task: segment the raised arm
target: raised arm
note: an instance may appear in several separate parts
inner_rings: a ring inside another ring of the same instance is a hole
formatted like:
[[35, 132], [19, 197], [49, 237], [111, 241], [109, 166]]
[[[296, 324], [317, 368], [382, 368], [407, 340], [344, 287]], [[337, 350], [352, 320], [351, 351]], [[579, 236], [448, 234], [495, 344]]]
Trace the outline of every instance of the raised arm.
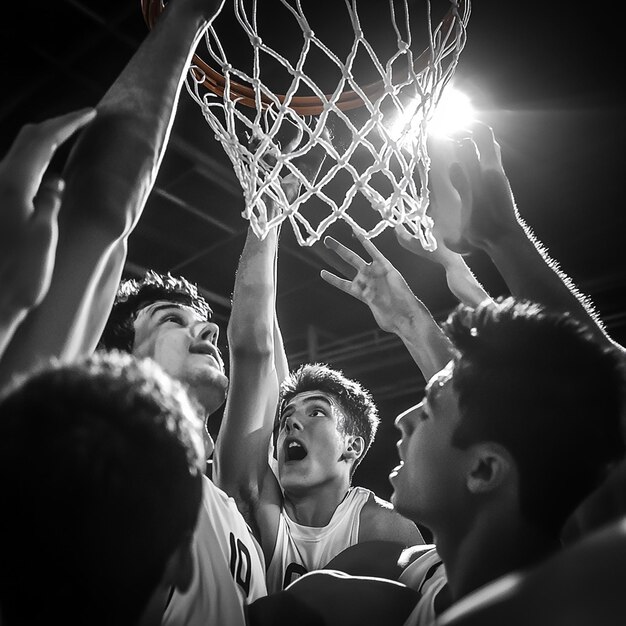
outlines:
[[281, 494], [277, 481], [268, 464], [268, 452], [278, 400], [278, 379], [275, 363], [275, 347], [275, 268], [278, 238], [278, 230], [272, 229], [263, 240], [259, 240], [250, 226], [236, 274], [228, 333], [230, 360], [230, 385], [224, 415], [216, 442], [213, 481], [236, 501], [239, 509], [259, 539], [266, 555], [273, 547], [277, 529]]
[[413, 293], [400, 273], [382, 254], [372, 242], [355, 233], [361, 244], [373, 260], [369, 263], [347, 247], [330, 237], [325, 237], [324, 244], [357, 270], [356, 276], [351, 280], [343, 279], [325, 270], [321, 271], [321, 277], [327, 282], [363, 302], [369, 307], [377, 323], [382, 330], [397, 334], [417, 364], [427, 381], [450, 361], [450, 343], [426, 307]]
[[502, 164], [500, 147], [495, 140], [491, 127], [477, 122], [472, 129], [472, 137], [461, 142], [457, 151], [459, 162], [453, 172], [453, 181], [461, 197], [464, 212], [462, 237], [456, 242], [457, 248], [461, 252], [477, 248], [484, 250], [491, 258], [514, 296], [539, 302], [553, 309], [569, 312], [573, 317], [586, 324], [599, 340], [626, 353], [625, 349], [610, 338], [588, 297], [584, 296], [548, 253], [519, 214], [510, 185]]
[[2, 287], [0, 294], [0, 358], [20, 324], [40, 303], [48, 292], [53, 271], [58, 235], [57, 220], [65, 181], [56, 176], [46, 175], [47, 168], [58, 147], [91, 121], [97, 113], [94, 109], [86, 108], [22, 127], [6, 155], [0, 162], [0, 283]]
[[167, 144], [184, 77], [199, 37], [222, 4], [223, 0], [177, 0], [169, 3], [155, 27], [147, 36], [116, 80], [98, 104], [96, 121], [80, 137], [70, 155], [64, 171], [66, 186], [63, 204], [59, 217], [59, 237], [55, 266], [49, 291], [42, 303], [19, 328], [7, 350], [0, 372], [0, 383], [16, 371], [27, 369], [40, 359], [52, 356], [70, 358], [94, 350], [110, 310], [117, 286], [110, 276], [119, 277], [125, 260], [127, 238], [139, 219], [152, 188]]
[[437, 248], [433, 251], [425, 251], [418, 239], [414, 238], [401, 224], [396, 227], [395, 233], [400, 245], [411, 252], [443, 267], [449, 289], [461, 303], [474, 307], [489, 297], [470, 269], [462, 255], [448, 247], [449, 242], [459, 242], [462, 230], [462, 208], [461, 199], [451, 180], [451, 169], [457, 158], [455, 149], [456, 143], [448, 138], [433, 136], [428, 139], [428, 147], [431, 164], [429, 179], [430, 202], [428, 211], [434, 222], [433, 234], [437, 242]]

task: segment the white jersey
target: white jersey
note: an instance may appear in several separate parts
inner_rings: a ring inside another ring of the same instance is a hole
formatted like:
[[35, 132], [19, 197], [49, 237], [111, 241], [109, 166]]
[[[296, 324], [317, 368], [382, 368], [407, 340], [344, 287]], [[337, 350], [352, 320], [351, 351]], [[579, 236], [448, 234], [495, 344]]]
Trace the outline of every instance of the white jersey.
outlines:
[[438, 593], [447, 583], [447, 577], [444, 565], [434, 547], [422, 554], [405, 569], [399, 577], [398, 581], [415, 590], [421, 594], [421, 598], [403, 626], [434, 626], [437, 616], [435, 610], [435, 599]]
[[336, 509], [328, 525], [321, 527], [310, 527], [301, 525], [290, 519], [283, 506], [281, 511], [275, 548], [267, 573], [267, 585], [269, 594], [278, 592], [305, 573], [323, 568], [332, 559], [345, 549], [358, 543], [361, 510], [373, 494], [370, 490], [359, 487], [353, 487]]
[[193, 541], [194, 576], [190, 587], [184, 594], [174, 591], [165, 611], [162, 624], [168, 626], [244, 626], [246, 622], [244, 606], [260, 597], [267, 595], [265, 579], [265, 567], [261, 549], [233, 500], [211, 482], [208, 478], [204, 477], [202, 505]]

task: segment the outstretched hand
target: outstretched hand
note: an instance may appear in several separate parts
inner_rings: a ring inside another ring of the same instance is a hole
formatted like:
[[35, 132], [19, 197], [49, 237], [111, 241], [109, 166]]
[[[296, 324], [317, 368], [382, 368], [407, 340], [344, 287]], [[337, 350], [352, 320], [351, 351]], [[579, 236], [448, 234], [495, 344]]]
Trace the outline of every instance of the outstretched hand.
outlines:
[[377, 323], [382, 330], [389, 332], [398, 332], [398, 323], [405, 315], [410, 317], [415, 307], [415, 296], [400, 273], [376, 247], [373, 243], [355, 231], [355, 236], [373, 260], [368, 263], [357, 254], [333, 238], [328, 236], [324, 240], [324, 245], [357, 270], [356, 276], [351, 280], [341, 278], [325, 270], [320, 271], [322, 279], [366, 304], [372, 312]]
[[0, 231], [0, 280], [3, 286], [2, 298], [8, 310], [27, 310], [37, 305], [47, 293], [51, 278], [58, 234], [57, 217], [61, 203], [64, 181], [56, 176], [43, 179], [48, 166], [58, 147], [95, 117], [96, 111], [90, 108], [69, 113], [34, 124], [27, 124], [21, 129], [5, 157], [0, 162], [0, 217], [2, 224]]
[[476, 122], [471, 128], [471, 136], [461, 140], [456, 149], [457, 162], [452, 165], [450, 171], [450, 178], [461, 199], [463, 216], [462, 221], [463, 227], [462, 238], [456, 247], [452, 244], [452, 249], [462, 252], [469, 247], [485, 249], [492, 243], [498, 240], [518, 224], [520, 220], [510, 185], [502, 164], [500, 147], [494, 137], [492, 129], [483, 123]]

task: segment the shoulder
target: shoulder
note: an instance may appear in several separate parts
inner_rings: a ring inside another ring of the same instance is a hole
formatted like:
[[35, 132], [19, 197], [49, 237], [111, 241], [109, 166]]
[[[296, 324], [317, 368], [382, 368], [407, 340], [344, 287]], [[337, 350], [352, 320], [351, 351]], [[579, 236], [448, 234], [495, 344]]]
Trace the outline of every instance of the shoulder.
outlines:
[[385, 540], [397, 542], [406, 547], [425, 543], [420, 532], [415, 524], [395, 511], [391, 503], [380, 498], [372, 493], [361, 511], [359, 535], [359, 541], [370, 541]]

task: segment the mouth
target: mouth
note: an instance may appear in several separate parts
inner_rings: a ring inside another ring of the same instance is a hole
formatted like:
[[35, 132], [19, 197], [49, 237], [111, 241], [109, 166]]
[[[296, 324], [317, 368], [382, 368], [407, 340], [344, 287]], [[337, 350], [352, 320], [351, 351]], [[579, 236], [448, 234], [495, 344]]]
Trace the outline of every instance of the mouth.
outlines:
[[216, 365], [223, 373], [224, 367], [220, 352], [218, 348], [209, 342], [202, 342], [196, 344], [191, 347], [190, 352], [197, 354], [201, 354], [212, 358]]
[[289, 438], [291, 439], [286, 439], [283, 445], [284, 451], [284, 458], [286, 463], [302, 461], [308, 454], [305, 446], [299, 441]]
[[403, 461], [401, 461], [399, 465], [394, 468], [389, 475], [389, 478], [392, 479], [398, 475], [403, 466]]

